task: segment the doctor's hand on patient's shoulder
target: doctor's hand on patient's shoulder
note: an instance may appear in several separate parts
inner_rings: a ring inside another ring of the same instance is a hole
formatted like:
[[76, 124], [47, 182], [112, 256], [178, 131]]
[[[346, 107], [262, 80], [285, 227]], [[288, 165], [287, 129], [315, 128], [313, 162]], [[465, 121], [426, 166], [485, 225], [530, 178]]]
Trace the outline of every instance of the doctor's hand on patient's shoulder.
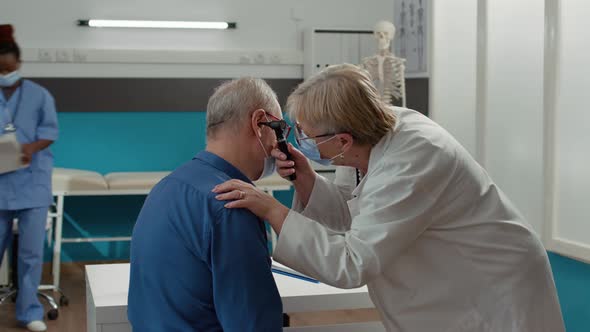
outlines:
[[283, 205], [272, 196], [257, 188], [253, 185], [236, 179], [232, 179], [214, 187], [212, 191], [217, 194], [216, 197], [217, 200], [228, 201], [225, 205], [226, 208], [246, 208], [260, 218], [269, 222], [275, 231], [279, 234], [283, 222], [289, 213], [289, 209]]

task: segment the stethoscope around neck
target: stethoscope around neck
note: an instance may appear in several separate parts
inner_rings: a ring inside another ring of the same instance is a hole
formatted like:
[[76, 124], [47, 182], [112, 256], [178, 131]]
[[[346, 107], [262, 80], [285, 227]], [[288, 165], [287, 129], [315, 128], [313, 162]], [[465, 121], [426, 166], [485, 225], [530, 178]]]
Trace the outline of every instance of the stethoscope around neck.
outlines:
[[[21, 105], [22, 97], [24, 93], [24, 84], [21, 83], [19, 94], [16, 105], [14, 114], [14, 118], [10, 113], [8, 106], [4, 108], [8, 118], [9, 122], [5, 125], [4, 130], [7, 133], [12, 133], [16, 132], [16, 127], [14, 124], [15, 121], [19, 110]], [[9, 100], [6, 100], [7, 105]]]

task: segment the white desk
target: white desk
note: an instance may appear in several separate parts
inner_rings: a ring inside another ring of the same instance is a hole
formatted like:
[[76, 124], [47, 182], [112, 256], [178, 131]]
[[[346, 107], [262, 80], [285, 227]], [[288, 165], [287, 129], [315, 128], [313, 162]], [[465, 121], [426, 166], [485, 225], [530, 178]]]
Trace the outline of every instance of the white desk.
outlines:
[[[129, 264], [108, 264], [104, 265], [86, 265], [87, 326], [87, 332], [131, 332], [131, 327], [127, 319], [127, 300], [129, 281]], [[281, 275], [274, 275], [283, 303], [283, 309], [285, 313], [366, 308], [374, 307], [368, 295], [366, 287], [350, 290], [339, 289], [323, 284], [316, 284]], [[315, 332], [324, 331], [353, 332], [386, 331], [380, 322], [361, 323], [323, 326], [292, 327], [283, 330], [292, 332]]]

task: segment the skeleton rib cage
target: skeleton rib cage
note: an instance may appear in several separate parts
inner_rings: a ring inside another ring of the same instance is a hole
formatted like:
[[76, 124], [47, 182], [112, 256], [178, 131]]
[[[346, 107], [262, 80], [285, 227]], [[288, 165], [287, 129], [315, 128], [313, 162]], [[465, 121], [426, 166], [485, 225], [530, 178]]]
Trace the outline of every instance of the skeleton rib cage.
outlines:
[[364, 58], [361, 63], [360, 67], [368, 71], [372, 78], [383, 101], [391, 106], [394, 101], [401, 101], [403, 106], [405, 103], [405, 59], [400, 58], [390, 55], [382, 57], [383, 63], [381, 71], [380, 69], [379, 60], [380, 55], [376, 55], [370, 57]]

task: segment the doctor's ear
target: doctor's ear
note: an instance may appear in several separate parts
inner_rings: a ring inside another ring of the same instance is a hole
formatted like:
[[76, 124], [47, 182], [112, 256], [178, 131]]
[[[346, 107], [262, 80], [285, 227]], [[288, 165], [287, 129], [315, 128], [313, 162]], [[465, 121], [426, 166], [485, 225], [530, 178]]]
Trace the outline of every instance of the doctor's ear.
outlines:
[[342, 148], [347, 150], [348, 149], [353, 145], [354, 141], [354, 139], [352, 135], [348, 133], [340, 133], [342, 134], [338, 134], [338, 138], [341, 144], [342, 144]]

